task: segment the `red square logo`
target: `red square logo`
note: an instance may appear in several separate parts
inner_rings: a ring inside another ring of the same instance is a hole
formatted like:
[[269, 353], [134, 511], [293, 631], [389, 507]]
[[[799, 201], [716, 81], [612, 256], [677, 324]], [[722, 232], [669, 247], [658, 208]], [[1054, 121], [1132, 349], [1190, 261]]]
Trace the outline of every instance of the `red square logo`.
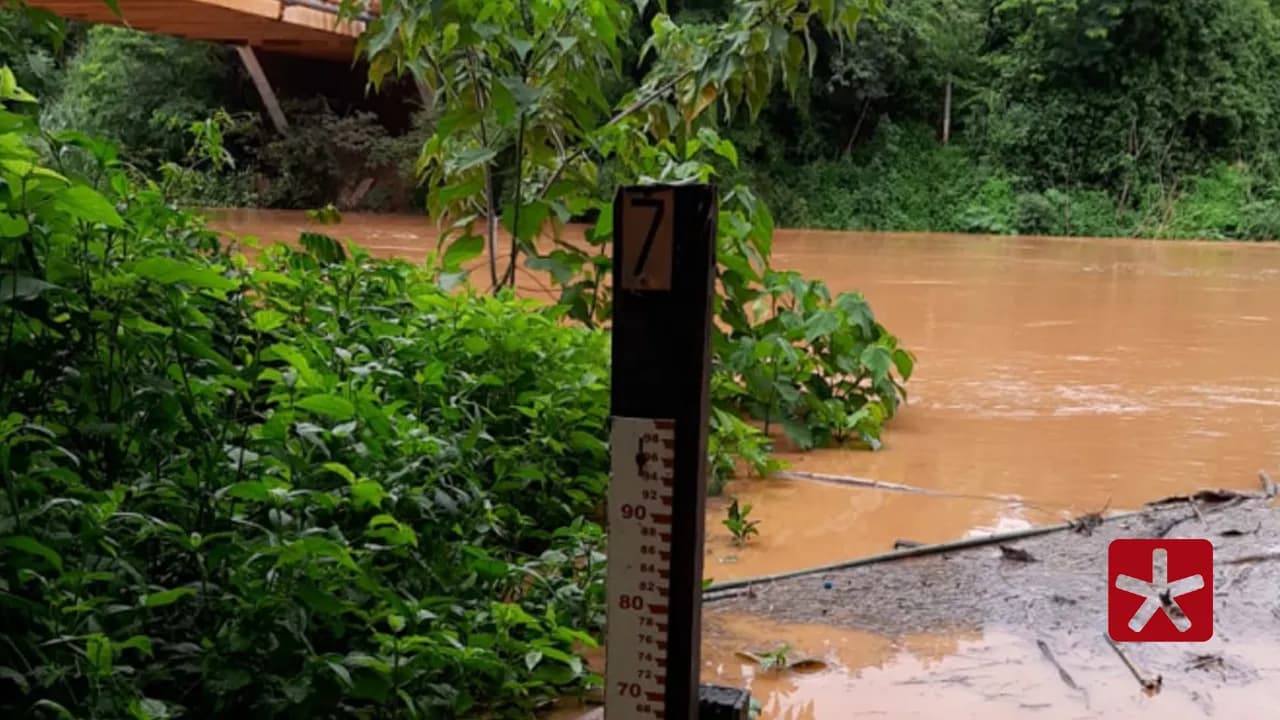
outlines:
[[1202, 642], [1210, 640], [1213, 634], [1213, 545], [1208, 539], [1117, 539], [1110, 543], [1108, 551], [1108, 629], [1110, 637], [1117, 642]]

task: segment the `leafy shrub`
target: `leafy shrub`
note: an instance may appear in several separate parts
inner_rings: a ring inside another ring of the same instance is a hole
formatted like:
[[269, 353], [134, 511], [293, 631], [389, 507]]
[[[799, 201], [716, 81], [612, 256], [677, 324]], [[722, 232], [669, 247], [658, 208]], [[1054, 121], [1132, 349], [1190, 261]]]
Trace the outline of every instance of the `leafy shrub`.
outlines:
[[1274, 239], [1280, 236], [1276, 222], [1278, 208], [1275, 197], [1266, 195], [1268, 188], [1244, 166], [1219, 164], [1211, 168], [1207, 174], [1191, 179], [1189, 189], [1173, 198], [1167, 223], [1151, 228], [1151, 234], [1167, 237], [1214, 239], [1236, 238], [1255, 239]]
[[[174, 130], [185, 131], [190, 139], [184, 162], [166, 162], [160, 166], [160, 186], [166, 198], [183, 205], [206, 207], [232, 207], [254, 205], [258, 200], [252, 171], [238, 166], [234, 157], [226, 145], [226, 138], [242, 131], [247, 122], [220, 110], [209, 118], [184, 124], [176, 119], [171, 120], [170, 125]], [[147, 172], [135, 172], [144, 179]]]
[[66, 21], [47, 10], [13, 2], [0, 3], [0, 64], [11, 68], [19, 84], [27, 90], [40, 96], [52, 95], [60, 90], [68, 31]]
[[53, 129], [72, 129], [119, 143], [133, 162], [155, 167], [163, 162], [181, 160], [187, 149], [184, 124], [211, 117], [224, 103], [223, 95], [228, 78], [225, 48], [103, 25], [90, 27], [83, 42], [69, 62], [60, 95], [45, 111], [45, 123]]
[[430, 118], [421, 113], [415, 117], [412, 131], [400, 137], [390, 135], [372, 112], [357, 112], [344, 116], [337, 114], [323, 98], [286, 102], [286, 112], [293, 122], [289, 133], [282, 135], [263, 130], [260, 136], [261, 145], [254, 156], [255, 170], [266, 180], [261, 202], [270, 207], [311, 208], [334, 202], [367, 177], [374, 179], [380, 203], [384, 205], [402, 204], [414, 196], [415, 157], [431, 124]]
[[1126, 236], [1222, 239], [1272, 239], [1280, 237], [1280, 195], [1273, 192], [1274, 183], [1264, 174], [1246, 165], [1219, 163], [1200, 175], [1188, 175], [1166, 185], [1151, 183], [1140, 191], [1120, 195], [1097, 187], [1037, 187], [1030, 180], [1017, 178], [962, 143], [938, 145], [927, 128], [883, 126], [874, 141], [845, 160], [814, 162], [800, 168], [755, 168], [784, 225], [836, 229], [1091, 236]]
[[800, 168], [775, 167], [762, 169], [770, 179], [761, 183], [784, 225], [838, 229], [973, 232], [1011, 232], [1014, 209], [1014, 179], [983, 161], [961, 143], [938, 144], [930, 128], [917, 125], [899, 126], [884, 122], [872, 142], [860, 148], [848, 159], [816, 161]]
[[915, 358], [899, 346], [896, 338], [877, 322], [867, 302], [858, 293], [842, 293], [833, 300], [824, 282], [804, 279], [796, 273], [769, 271], [764, 278], [764, 293], [751, 310], [759, 315], [748, 333], [737, 332], [724, 339], [716, 358], [718, 371], [737, 380], [733, 383], [718, 383], [716, 398], [722, 407], [736, 409], [764, 422], [766, 434], [771, 423], [779, 423], [793, 443], [804, 449], [856, 440], [878, 449], [883, 423], [894, 415], [905, 391], [901, 383], [911, 378]]
[[[37, 164], [38, 129], [22, 115], [0, 111], [1, 197], [0, 354], [0, 622], [7, 630], [0, 657], [0, 713], [7, 717], [383, 717], [528, 716], [540, 700], [595, 681], [573, 653], [601, 623], [601, 529], [581, 519], [595, 510], [606, 482], [607, 353], [604, 335], [564, 325], [555, 314], [511, 299], [444, 293], [425, 268], [353, 255], [323, 236], [304, 237], [304, 251], [272, 246], [253, 263], [230, 253], [193, 217], [170, 208], [155, 187], [132, 187], [110, 147], [69, 132], [51, 138], [53, 158], [70, 142], [95, 158], [108, 194]], [[16, 89], [4, 101], [27, 99]]]

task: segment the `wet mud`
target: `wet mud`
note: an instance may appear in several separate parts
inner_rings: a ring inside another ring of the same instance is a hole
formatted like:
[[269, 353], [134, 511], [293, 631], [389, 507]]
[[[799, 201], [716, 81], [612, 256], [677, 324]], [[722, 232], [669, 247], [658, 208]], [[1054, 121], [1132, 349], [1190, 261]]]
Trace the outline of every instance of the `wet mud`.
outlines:
[[[831, 659], [831, 670], [811, 676], [765, 673], [715, 652], [708, 665], [713, 677], [748, 682], [768, 710], [766, 717], [788, 718], [925, 717], [945, 707], [949, 716], [1080, 718], [1143, 716], [1170, 718], [1267, 718], [1280, 697], [1280, 513], [1272, 500], [1248, 500], [1232, 507], [1202, 507], [1199, 515], [1184, 503], [1101, 524], [1091, 535], [1065, 531], [1007, 544], [1035, 559], [1021, 562], [993, 545], [751, 586], [750, 591], [705, 605], [708, 628], [720, 627], [721, 638], [712, 632], [703, 648], [726, 642], [768, 646], [785, 644]], [[1161, 677], [1159, 692], [1145, 692], [1106, 639], [1107, 545], [1118, 537], [1208, 538], [1214, 543], [1214, 637], [1206, 643], [1121, 644], [1124, 653], [1145, 677]], [[835, 646], [843, 638], [852, 651]]]

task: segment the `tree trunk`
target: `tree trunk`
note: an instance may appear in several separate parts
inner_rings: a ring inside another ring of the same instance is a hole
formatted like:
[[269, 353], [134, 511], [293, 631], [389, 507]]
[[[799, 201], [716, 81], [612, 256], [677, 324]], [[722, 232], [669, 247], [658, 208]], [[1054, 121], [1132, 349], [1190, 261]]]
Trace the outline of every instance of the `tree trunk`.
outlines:
[[870, 105], [871, 100], [867, 98], [864, 102], [857, 121], [855, 125], [844, 149], [844, 155], [850, 154], [859, 135]]
[[949, 75], [945, 85], [944, 98], [944, 107], [943, 112], [941, 140], [944, 145], [948, 143], [950, 138], [951, 124], [952, 92], [952, 81]]

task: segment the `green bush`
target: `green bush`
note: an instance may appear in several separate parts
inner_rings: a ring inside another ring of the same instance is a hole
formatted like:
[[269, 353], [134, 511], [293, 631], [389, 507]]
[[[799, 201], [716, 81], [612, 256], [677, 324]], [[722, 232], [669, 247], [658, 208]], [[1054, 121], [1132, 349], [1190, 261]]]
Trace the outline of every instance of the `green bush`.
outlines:
[[46, 10], [7, 2], [0, 5], [0, 65], [11, 67], [19, 84], [30, 92], [42, 97], [51, 96], [59, 92], [65, 71], [68, 30], [66, 20]]
[[926, 127], [882, 126], [875, 139], [846, 159], [817, 161], [798, 168], [780, 166], [758, 167], [754, 170], [784, 226], [852, 230], [929, 231], [971, 233], [1266, 240], [1280, 238], [1280, 194], [1271, 178], [1243, 164], [1218, 163], [1200, 175], [1189, 175], [1167, 185], [1151, 183], [1137, 191], [1120, 194], [1096, 187], [1042, 188], [1001, 168], [979, 150], [958, 142], [942, 147]]
[[1280, 206], [1270, 184], [1251, 174], [1246, 166], [1219, 164], [1211, 168], [1207, 174], [1190, 179], [1190, 187], [1173, 199], [1167, 221], [1148, 228], [1147, 233], [1161, 237], [1215, 239], [1249, 239], [1268, 240], [1280, 237]]
[[188, 143], [182, 128], [188, 123], [209, 118], [226, 103], [224, 97], [229, 77], [224, 48], [110, 26], [91, 26], [84, 41], [69, 62], [60, 95], [46, 109], [43, 122], [53, 130], [73, 129], [117, 142], [131, 160], [153, 168], [166, 161], [178, 161], [184, 156]]
[[258, 134], [260, 146], [253, 155], [254, 169], [266, 182], [261, 201], [267, 207], [310, 208], [337, 201], [344, 193], [366, 178], [375, 179], [374, 188], [381, 192], [365, 199], [382, 206], [410, 202], [415, 198], [416, 172], [414, 161], [431, 126], [430, 118], [421, 113], [414, 118], [413, 130], [402, 136], [391, 136], [373, 113], [359, 112], [344, 116], [335, 113], [322, 97], [306, 100], [294, 100], [285, 104], [286, 113], [293, 121], [289, 133], [282, 135], [264, 129]]
[[757, 169], [768, 178], [761, 182], [783, 225], [835, 229], [976, 232], [1008, 232], [1013, 229], [1014, 179], [983, 161], [962, 144], [939, 145], [931, 129], [920, 125], [899, 126], [886, 123], [880, 127], [873, 141], [860, 148], [848, 159], [816, 161], [795, 169], [780, 165]]
[[191, 216], [172, 209], [157, 190], [132, 187], [111, 148], [74, 133], [55, 137], [51, 157], [70, 142], [97, 160], [108, 194], [37, 164], [38, 129], [20, 114], [0, 110], [0, 233], [0, 453], [0, 623], [7, 629], [0, 650], [0, 715], [7, 717], [383, 717], [528, 716], [542, 700], [595, 682], [573, 652], [602, 622], [602, 531], [581, 517], [596, 511], [606, 482], [607, 342], [603, 334], [563, 325], [555, 314], [511, 299], [444, 293], [424, 267], [352, 255], [324, 236], [304, 236], [305, 251], [268, 247], [255, 265], [229, 252]]

